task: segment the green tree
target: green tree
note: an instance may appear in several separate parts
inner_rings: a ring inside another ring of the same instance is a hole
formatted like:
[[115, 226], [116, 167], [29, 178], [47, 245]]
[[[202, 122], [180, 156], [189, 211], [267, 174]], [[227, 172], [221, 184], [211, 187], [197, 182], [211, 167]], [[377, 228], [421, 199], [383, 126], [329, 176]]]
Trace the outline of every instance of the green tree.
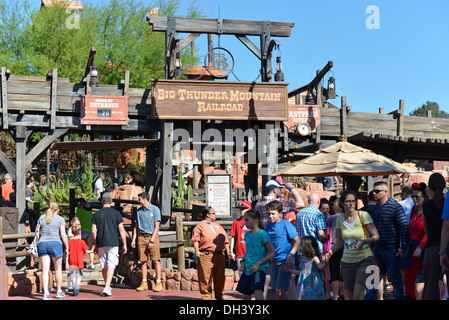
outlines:
[[440, 110], [438, 103], [434, 102], [426, 101], [426, 103], [422, 104], [422, 106], [412, 111], [409, 115], [411, 116], [415, 116], [426, 117], [427, 115], [427, 111], [431, 111], [431, 116], [437, 118], [449, 118], [449, 114], [446, 112], [442, 110]]
[[[73, 83], [82, 80], [91, 46], [96, 46], [97, 52], [94, 63], [100, 68], [100, 84], [116, 84], [122, 79], [125, 70], [130, 70], [130, 87], [146, 88], [150, 87], [150, 79], [164, 78], [165, 48], [165, 38], [163, 33], [153, 32], [145, 18], [152, 8], [159, 7], [159, 11], [162, 16], [177, 15], [180, 5], [180, 0], [161, 0], [150, 3], [142, 1], [122, 0], [101, 0], [97, 3], [83, 1], [84, 9], [79, 15], [79, 23], [73, 26], [73, 18], [76, 12], [62, 5], [57, 5], [47, 8], [32, 8], [29, 0], [19, 1], [0, 0], [0, 66], [9, 67], [13, 75], [29, 75], [44, 76], [54, 68], [58, 68], [58, 76], [69, 78]], [[200, 60], [191, 57], [189, 50], [183, 50], [182, 55], [184, 65], [196, 64]], [[197, 17], [202, 14], [192, 2], [188, 9], [188, 16]]]

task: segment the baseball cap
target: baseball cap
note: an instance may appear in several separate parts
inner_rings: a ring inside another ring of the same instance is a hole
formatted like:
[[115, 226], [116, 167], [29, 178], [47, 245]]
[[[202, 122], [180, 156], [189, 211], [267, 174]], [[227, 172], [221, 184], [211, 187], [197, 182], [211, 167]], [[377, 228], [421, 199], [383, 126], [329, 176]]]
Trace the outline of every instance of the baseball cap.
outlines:
[[276, 188], [284, 188], [285, 186], [286, 185], [282, 184], [275, 180], [270, 180], [266, 183], [265, 187], [270, 191]]
[[245, 200], [244, 200], [240, 202], [238, 206], [240, 208], [247, 208], [251, 209], [251, 203], [249, 201]]

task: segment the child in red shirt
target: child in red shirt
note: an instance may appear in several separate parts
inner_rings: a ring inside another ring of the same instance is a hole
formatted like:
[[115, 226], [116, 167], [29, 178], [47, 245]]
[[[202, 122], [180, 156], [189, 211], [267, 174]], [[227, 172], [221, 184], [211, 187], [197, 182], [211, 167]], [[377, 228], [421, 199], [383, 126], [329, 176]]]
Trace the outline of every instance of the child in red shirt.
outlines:
[[[237, 262], [237, 266], [240, 274], [241, 273], [240, 268], [240, 262], [243, 258], [246, 252], [246, 248], [244, 240], [244, 236], [247, 231], [249, 231], [246, 226], [244, 222], [243, 217], [244, 213], [251, 208], [251, 202], [244, 200], [239, 205], [239, 209], [240, 217], [234, 221], [231, 227], [230, 234], [231, 237], [230, 242], [230, 258]], [[234, 250], [234, 244], [235, 246], [235, 253]]]
[[81, 237], [81, 225], [72, 225], [72, 230], [73, 238], [70, 239], [68, 243], [69, 251], [69, 255], [66, 261], [66, 265], [70, 267], [70, 276], [74, 290], [73, 295], [75, 296], [79, 294], [79, 287], [83, 276], [84, 262], [84, 254], [87, 253], [89, 254], [94, 252], [93, 248], [90, 251], [86, 243]]

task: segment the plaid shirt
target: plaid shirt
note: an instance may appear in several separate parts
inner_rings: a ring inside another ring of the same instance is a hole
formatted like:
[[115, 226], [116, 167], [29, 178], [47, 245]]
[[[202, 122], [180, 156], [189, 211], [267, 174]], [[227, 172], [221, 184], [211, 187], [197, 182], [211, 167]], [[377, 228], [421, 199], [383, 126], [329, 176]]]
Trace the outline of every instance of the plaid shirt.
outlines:
[[266, 209], [266, 205], [270, 202], [276, 200], [277, 200], [283, 203], [283, 213], [287, 213], [296, 210], [296, 202], [294, 201], [288, 201], [284, 199], [280, 198], [275, 198], [267, 196], [265, 196], [256, 204], [255, 209], [258, 210], [261, 216], [261, 221], [263, 225], [264, 228], [271, 222], [269, 218], [268, 213]]
[[303, 209], [298, 212], [295, 225], [298, 235], [300, 239], [304, 236], [311, 236], [315, 237], [318, 241], [320, 252], [322, 252], [323, 245], [318, 234], [319, 230], [327, 230], [324, 214], [318, 210], [315, 206], [311, 205]]

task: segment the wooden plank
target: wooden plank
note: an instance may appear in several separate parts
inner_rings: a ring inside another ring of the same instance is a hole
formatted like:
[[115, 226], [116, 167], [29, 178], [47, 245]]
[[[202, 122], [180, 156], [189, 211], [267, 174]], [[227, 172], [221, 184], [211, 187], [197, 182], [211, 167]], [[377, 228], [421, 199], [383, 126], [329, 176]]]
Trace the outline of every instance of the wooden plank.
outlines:
[[[175, 31], [181, 33], [196, 33], [219, 34], [219, 20], [221, 20], [221, 25], [220, 34], [229, 34], [233, 35], [240, 34], [252, 36], [263, 36], [263, 21], [249, 21], [239, 20], [217, 19], [182, 18], [176, 17]], [[290, 37], [292, 28], [294, 27], [295, 23], [274, 22], [270, 22], [271, 26], [271, 37]], [[147, 19], [153, 31], [167, 31], [167, 17], [149, 16]]]

